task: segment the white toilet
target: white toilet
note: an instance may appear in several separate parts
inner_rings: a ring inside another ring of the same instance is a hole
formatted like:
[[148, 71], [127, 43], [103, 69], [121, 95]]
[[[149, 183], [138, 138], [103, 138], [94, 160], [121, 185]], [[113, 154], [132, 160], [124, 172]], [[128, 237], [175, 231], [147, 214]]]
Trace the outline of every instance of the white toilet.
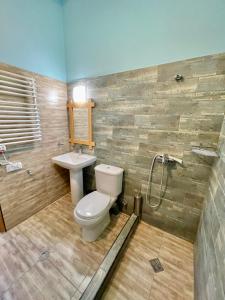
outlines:
[[105, 229], [110, 222], [110, 218], [109, 211], [112, 206], [117, 199], [122, 190], [122, 185], [123, 169], [105, 164], [101, 164], [97, 166], [96, 165], [95, 170], [96, 186], [97, 190], [87, 195], [80, 200], [77, 204], [74, 211], [75, 220], [81, 226], [82, 232], [82, 236], [83, 240], [88, 241], [95, 241], [99, 236]]

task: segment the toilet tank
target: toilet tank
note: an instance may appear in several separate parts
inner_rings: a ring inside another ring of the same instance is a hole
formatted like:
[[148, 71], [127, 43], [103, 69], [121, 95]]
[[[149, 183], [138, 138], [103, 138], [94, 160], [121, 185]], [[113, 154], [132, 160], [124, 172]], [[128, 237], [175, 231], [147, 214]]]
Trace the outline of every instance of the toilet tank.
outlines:
[[118, 167], [113, 166], [104, 164], [101, 164], [97, 166], [96, 165], [95, 170], [96, 185], [97, 191], [98, 191], [111, 196], [116, 197], [122, 192], [122, 187], [123, 169]]

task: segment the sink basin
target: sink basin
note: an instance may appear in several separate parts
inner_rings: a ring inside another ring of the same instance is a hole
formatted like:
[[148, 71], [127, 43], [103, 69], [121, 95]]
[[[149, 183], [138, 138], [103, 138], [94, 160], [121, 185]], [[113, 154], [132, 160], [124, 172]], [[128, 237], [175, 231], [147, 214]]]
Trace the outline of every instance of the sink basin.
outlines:
[[96, 157], [91, 155], [75, 153], [76, 152], [72, 152], [61, 155], [52, 158], [52, 162], [64, 168], [69, 169], [70, 173], [70, 179], [71, 195], [72, 201], [74, 205], [75, 206], [79, 200], [83, 197], [83, 168], [84, 168], [91, 165], [96, 161]]
[[67, 169], [72, 170], [79, 170], [83, 168], [93, 164], [96, 160], [96, 157], [91, 155], [75, 153], [76, 152], [71, 152], [61, 155], [57, 156], [52, 158], [52, 161], [56, 164]]

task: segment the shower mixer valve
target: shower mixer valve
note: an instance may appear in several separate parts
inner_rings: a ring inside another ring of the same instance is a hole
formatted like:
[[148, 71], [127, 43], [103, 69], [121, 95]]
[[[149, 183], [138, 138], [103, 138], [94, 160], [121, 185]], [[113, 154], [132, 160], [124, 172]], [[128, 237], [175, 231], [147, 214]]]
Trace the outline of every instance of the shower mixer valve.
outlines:
[[[158, 209], [160, 206], [161, 205], [164, 193], [163, 188], [163, 182], [165, 166], [171, 163], [179, 163], [181, 166], [183, 163], [184, 162], [180, 159], [167, 154], [156, 154], [151, 161], [149, 172], [147, 187], [146, 193], [145, 196], [146, 203], [152, 208], [154, 209]], [[155, 204], [151, 202], [151, 191], [152, 179], [154, 167], [156, 161], [162, 163], [162, 170], [160, 184], [160, 191], [158, 199], [160, 199]]]
[[183, 164], [183, 161], [180, 159], [167, 154], [160, 154], [159, 156], [158, 154], [157, 161], [163, 164], [173, 163], [177, 163], [181, 165]]

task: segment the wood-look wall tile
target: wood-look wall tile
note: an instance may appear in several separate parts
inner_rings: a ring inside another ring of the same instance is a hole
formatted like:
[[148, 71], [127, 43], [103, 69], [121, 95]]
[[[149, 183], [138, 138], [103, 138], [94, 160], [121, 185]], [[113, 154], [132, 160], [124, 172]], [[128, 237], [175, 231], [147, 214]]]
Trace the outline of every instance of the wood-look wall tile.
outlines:
[[[178, 166], [169, 170], [167, 188], [165, 195], [165, 206], [160, 212], [154, 211], [148, 217], [148, 209], [144, 215], [144, 219], [153, 224], [187, 239], [194, 240], [202, 207], [202, 203], [207, 190], [210, 169], [214, 160], [197, 156], [191, 152], [192, 147], [196, 146], [217, 148], [225, 109], [224, 75], [225, 55], [221, 54], [190, 59], [183, 61], [137, 70], [82, 80], [68, 84], [68, 97], [72, 96], [72, 88], [80, 82], [86, 86], [88, 94], [94, 98], [96, 105], [93, 111], [93, 134], [96, 145], [94, 152], [97, 157], [97, 163], [106, 163], [119, 166], [124, 168], [124, 185], [122, 197], [129, 203], [127, 211], [131, 212], [133, 205], [133, 196], [135, 188], [141, 189], [143, 196], [146, 192], [149, 168], [155, 153], [166, 153], [182, 158], [184, 163], [182, 168]], [[160, 165], [154, 169], [153, 181], [154, 187], [154, 197], [159, 193], [159, 187], [161, 172]], [[95, 188], [94, 173], [88, 174], [86, 187]], [[184, 76], [183, 82], [175, 82], [174, 77], [178, 72]], [[221, 138], [220, 143], [224, 144]]]
[[[225, 190], [225, 176], [224, 178], [225, 170], [225, 148], [223, 147], [224, 135], [224, 127], [222, 126], [219, 143], [218, 142], [220, 157], [215, 160], [212, 167], [212, 171], [209, 182], [209, 187], [204, 204], [195, 246], [195, 291], [196, 299], [223, 299], [225, 295], [224, 285], [225, 277], [224, 267], [225, 255], [225, 250], [224, 246], [225, 242], [224, 229], [224, 222], [225, 212], [224, 208]], [[215, 88], [215, 89], [223, 87], [220, 81], [221, 86]]]
[[[37, 101], [40, 113], [42, 137], [42, 141], [24, 148], [24, 150], [7, 153], [8, 158], [12, 161], [21, 161], [23, 165], [23, 170], [13, 173], [6, 173], [2, 167], [0, 170], [0, 200], [7, 229], [11, 228], [26, 219], [30, 216], [59, 198], [69, 192], [69, 179], [68, 172], [55, 167], [51, 161], [51, 157], [64, 153], [69, 151], [68, 136], [68, 121], [66, 105], [67, 99], [67, 87], [65, 83], [7, 65], [0, 63], [0, 68], [12, 72], [32, 77], [36, 80], [37, 86]], [[27, 170], [32, 171], [32, 176], [28, 175]], [[59, 142], [65, 144], [61, 146], [57, 146]]]
[[220, 133], [221, 127], [221, 123], [222, 125], [224, 115], [203, 115], [196, 117], [190, 116], [186, 116], [182, 115], [180, 121], [180, 125], [179, 129], [183, 131], [201, 131], [212, 132], [216, 132]]

